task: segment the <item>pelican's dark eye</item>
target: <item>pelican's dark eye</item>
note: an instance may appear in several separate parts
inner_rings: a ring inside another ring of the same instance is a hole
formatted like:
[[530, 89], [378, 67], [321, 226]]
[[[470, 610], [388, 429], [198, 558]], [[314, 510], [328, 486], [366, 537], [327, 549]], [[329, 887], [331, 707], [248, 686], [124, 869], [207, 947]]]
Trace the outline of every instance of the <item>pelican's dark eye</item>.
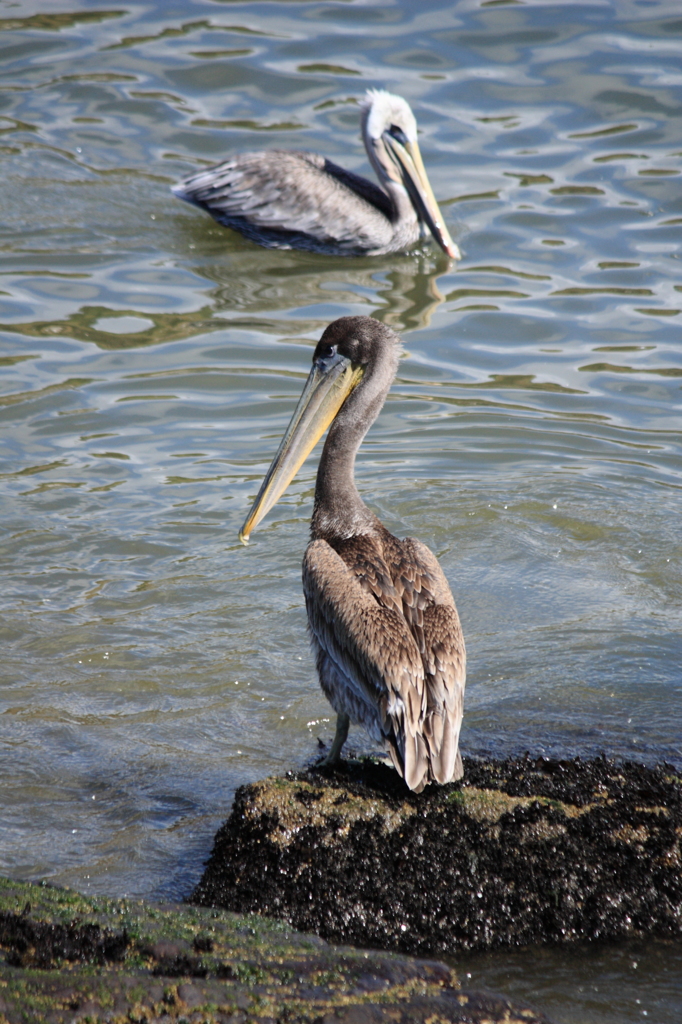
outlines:
[[403, 129], [395, 125], [391, 125], [389, 129], [389, 133], [393, 138], [404, 146], [408, 144], [408, 139]]
[[326, 345], [321, 347], [317, 353], [315, 361], [318, 362], [325, 362], [335, 357], [337, 353], [337, 345]]

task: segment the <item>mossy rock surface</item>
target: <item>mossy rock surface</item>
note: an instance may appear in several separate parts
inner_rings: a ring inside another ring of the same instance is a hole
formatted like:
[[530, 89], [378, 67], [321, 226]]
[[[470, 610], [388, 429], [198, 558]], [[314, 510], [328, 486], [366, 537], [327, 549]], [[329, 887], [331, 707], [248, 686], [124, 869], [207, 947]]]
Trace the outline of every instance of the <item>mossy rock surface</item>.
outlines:
[[282, 922], [183, 905], [160, 906], [138, 901], [84, 897], [72, 891], [0, 880], [0, 1024], [171, 1024], [314, 1024], [447, 1024], [549, 1024], [544, 1016], [499, 996], [461, 991], [452, 969], [439, 962], [331, 946], [316, 936], [297, 933]]
[[232, 814], [216, 835], [214, 848], [203, 877], [192, 898], [195, 903], [269, 915], [331, 940], [425, 955], [443, 954], [535, 943], [635, 936], [653, 932], [674, 936], [682, 933], [682, 777], [670, 766], [647, 767], [604, 759], [563, 761], [527, 758], [494, 762], [466, 760], [464, 780], [447, 787], [430, 786], [420, 795], [411, 794], [393, 770], [371, 761], [342, 763], [338, 770], [312, 770], [245, 786], [237, 792]]

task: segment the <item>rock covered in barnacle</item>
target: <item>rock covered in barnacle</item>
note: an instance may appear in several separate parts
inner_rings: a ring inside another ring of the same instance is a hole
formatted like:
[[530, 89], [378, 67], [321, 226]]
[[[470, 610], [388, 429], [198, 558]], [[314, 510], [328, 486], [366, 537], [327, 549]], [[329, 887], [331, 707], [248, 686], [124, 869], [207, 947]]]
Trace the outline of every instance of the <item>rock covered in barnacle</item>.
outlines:
[[603, 759], [563, 761], [527, 758], [507, 761], [465, 761], [465, 780], [447, 787], [430, 786], [421, 795], [410, 794], [394, 771], [372, 762], [345, 762], [337, 772], [314, 770], [244, 786], [237, 793], [232, 815], [219, 831], [206, 871], [192, 898], [195, 903], [272, 915], [329, 939], [428, 955], [541, 942], [682, 932], [682, 776], [669, 766], [647, 767]]
[[316, 936], [298, 934], [279, 922], [184, 905], [156, 905], [134, 900], [112, 900], [39, 885], [30, 885], [0, 879], [0, 1021], [4, 1024], [38, 1021], [48, 1024], [98, 1024], [136, 1021], [148, 1024], [320, 1024], [549, 1024], [545, 1016], [499, 995], [461, 991], [454, 971], [444, 964], [397, 955], [330, 946]]

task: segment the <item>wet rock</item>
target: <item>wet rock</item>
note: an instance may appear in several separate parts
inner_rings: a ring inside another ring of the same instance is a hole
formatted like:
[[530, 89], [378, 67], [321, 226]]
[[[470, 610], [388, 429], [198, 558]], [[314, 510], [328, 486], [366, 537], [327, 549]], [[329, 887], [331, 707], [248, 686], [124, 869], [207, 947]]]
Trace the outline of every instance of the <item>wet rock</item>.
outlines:
[[87, 898], [70, 891], [0, 880], [0, 1019], [3, 1024], [101, 1024], [186, 1022], [190, 1024], [352, 1024], [448, 1024], [549, 1024], [543, 1015], [501, 997], [461, 991], [454, 970], [438, 962], [332, 946], [315, 936], [300, 934], [279, 922], [183, 905], [157, 906], [136, 901]]
[[443, 787], [430, 786], [419, 796], [409, 792], [393, 770], [369, 761], [344, 763], [337, 771], [314, 770], [244, 786], [237, 792], [232, 814], [216, 835], [213, 852], [192, 900], [196, 903], [274, 916], [331, 940], [420, 954], [448, 953], [525, 944], [641, 935], [652, 932], [678, 936], [682, 931], [682, 776], [671, 767], [616, 763], [606, 759], [562, 761], [527, 758], [495, 762], [466, 760], [463, 782]]
[[0, 945], [8, 949], [7, 962], [13, 966], [49, 969], [59, 962], [67, 961], [104, 963], [123, 959], [130, 941], [125, 931], [115, 933], [96, 924], [72, 924], [48, 923], [34, 920], [29, 916], [31, 904], [27, 902], [20, 914], [0, 910]]

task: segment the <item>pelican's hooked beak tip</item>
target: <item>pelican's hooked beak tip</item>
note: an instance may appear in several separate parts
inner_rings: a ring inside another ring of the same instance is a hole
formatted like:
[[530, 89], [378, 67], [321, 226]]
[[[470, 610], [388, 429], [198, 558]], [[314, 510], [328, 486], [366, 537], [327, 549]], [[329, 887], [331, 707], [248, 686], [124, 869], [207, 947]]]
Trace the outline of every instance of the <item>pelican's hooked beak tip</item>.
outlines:
[[239, 541], [245, 546], [249, 546], [249, 535], [244, 533], [241, 529], [238, 535]]
[[452, 241], [446, 250], [448, 256], [454, 260], [461, 261], [461, 252], [458, 246]]

